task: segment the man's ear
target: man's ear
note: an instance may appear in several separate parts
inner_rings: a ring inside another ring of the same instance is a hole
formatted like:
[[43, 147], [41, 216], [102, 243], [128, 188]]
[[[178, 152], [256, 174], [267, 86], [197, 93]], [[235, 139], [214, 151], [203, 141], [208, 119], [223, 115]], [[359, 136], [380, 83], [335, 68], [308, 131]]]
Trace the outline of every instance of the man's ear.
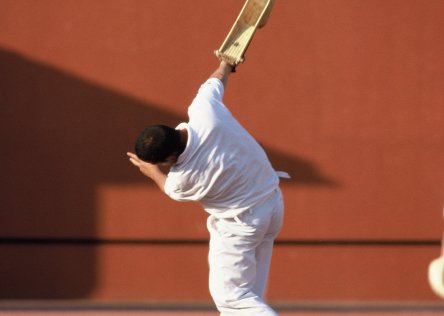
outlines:
[[169, 156], [166, 159], [166, 163], [171, 164], [175, 164], [177, 162], [178, 156], [175, 154], [173, 154]]

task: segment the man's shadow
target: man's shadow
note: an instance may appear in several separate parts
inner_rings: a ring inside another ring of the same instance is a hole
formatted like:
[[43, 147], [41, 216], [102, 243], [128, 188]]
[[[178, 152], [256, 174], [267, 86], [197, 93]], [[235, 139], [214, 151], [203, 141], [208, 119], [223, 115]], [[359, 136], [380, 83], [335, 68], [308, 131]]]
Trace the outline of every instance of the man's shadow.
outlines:
[[[162, 105], [147, 103], [81, 79], [47, 65], [30, 60], [16, 53], [0, 48], [0, 137], [2, 174], [0, 184], [1, 207], [0, 236], [0, 299], [54, 299], [85, 298], [95, 285], [96, 255], [93, 248], [73, 242], [68, 250], [61, 240], [80, 240], [97, 236], [96, 202], [95, 189], [102, 183], [129, 183], [146, 182], [128, 162], [125, 153], [132, 148], [136, 136], [143, 127], [149, 124], [159, 123], [174, 126], [187, 118], [162, 109]], [[275, 169], [288, 171], [293, 177], [287, 185], [317, 185], [336, 186], [335, 182], [322, 174], [312, 161], [266, 148]]]

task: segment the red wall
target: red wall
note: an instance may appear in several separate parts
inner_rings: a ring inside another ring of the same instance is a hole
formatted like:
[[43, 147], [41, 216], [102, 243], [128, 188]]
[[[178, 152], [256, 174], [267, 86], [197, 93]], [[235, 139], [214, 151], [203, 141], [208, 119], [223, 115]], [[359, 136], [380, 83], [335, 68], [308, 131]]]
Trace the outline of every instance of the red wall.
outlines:
[[[124, 153], [132, 148], [136, 135], [147, 123], [175, 124], [186, 119], [186, 109], [200, 84], [218, 64], [211, 51], [219, 47], [242, 6], [241, 1], [67, 0], [0, 0], [0, 135], [2, 176], [0, 182], [1, 213], [0, 230], [0, 299], [68, 299], [172, 301], [210, 301], [207, 285], [205, 214], [198, 204], [171, 202], [129, 164]], [[274, 301], [436, 301], [427, 284], [427, 264], [440, 254], [441, 218], [444, 190], [444, 123], [443, 62], [444, 2], [439, 0], [317, 0], [277, 1], [267, 26], [258, 32], [246, 56], [246, 62], [230, 80], [224, 100], [235, 115], [267, 150], [276, 169], [289, 171], [294, 178], [282, 183], [286, 205], [286, 222], [276, 246], [268, 296]]]

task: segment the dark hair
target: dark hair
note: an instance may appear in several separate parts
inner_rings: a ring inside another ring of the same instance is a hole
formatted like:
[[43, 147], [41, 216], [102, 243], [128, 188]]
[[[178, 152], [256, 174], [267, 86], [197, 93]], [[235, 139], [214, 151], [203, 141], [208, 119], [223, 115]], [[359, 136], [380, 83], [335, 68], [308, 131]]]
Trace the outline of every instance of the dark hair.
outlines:
[[153, 164], [158, 163], [165, 162], [168, 156], [175, 154], [179, 154], [181, 149], [180, 132], [170, 127], [163, 125], [153, 125], [147, 127], [141, 132], [136, 141], [135, 150], [136, 153], [139, 158], [145, 161]]

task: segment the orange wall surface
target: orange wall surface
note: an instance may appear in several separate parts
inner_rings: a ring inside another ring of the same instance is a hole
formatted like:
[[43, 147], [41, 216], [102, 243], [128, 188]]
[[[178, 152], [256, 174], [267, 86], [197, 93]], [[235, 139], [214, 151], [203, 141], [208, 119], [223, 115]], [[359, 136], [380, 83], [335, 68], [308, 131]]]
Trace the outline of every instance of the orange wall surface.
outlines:
[[[0, 166], [0, 299], [70, 299], [210, 302], [207, 286], [207, 247], [206, 214], [197, 203], [178, 203], [170, 200], [129, 163], [125, 153], [132, 149], [137, 134], [147, 124], [160, 123], [174, 125], [187, 120], [186, 111], [199, 86], [219, 63], [213, 53], [221, 44], [242, 7], [243, 0], [161, 0], [0, 0]], [[286, 210], [285, 224], [275, 247], [268, 296], [274, 302], [321, 301], [437, 301], [427, 284], [427, 265], [440, 254], [444, 192], [444, 40], [444, 0], [277, 0], [268, 23], [258, 31], [246, 55], [246, 60], [230, 78], [224, 100], [231, 111], [265, 148], [275, 168], [289, 172], [293, 179], [282, 181]]]

